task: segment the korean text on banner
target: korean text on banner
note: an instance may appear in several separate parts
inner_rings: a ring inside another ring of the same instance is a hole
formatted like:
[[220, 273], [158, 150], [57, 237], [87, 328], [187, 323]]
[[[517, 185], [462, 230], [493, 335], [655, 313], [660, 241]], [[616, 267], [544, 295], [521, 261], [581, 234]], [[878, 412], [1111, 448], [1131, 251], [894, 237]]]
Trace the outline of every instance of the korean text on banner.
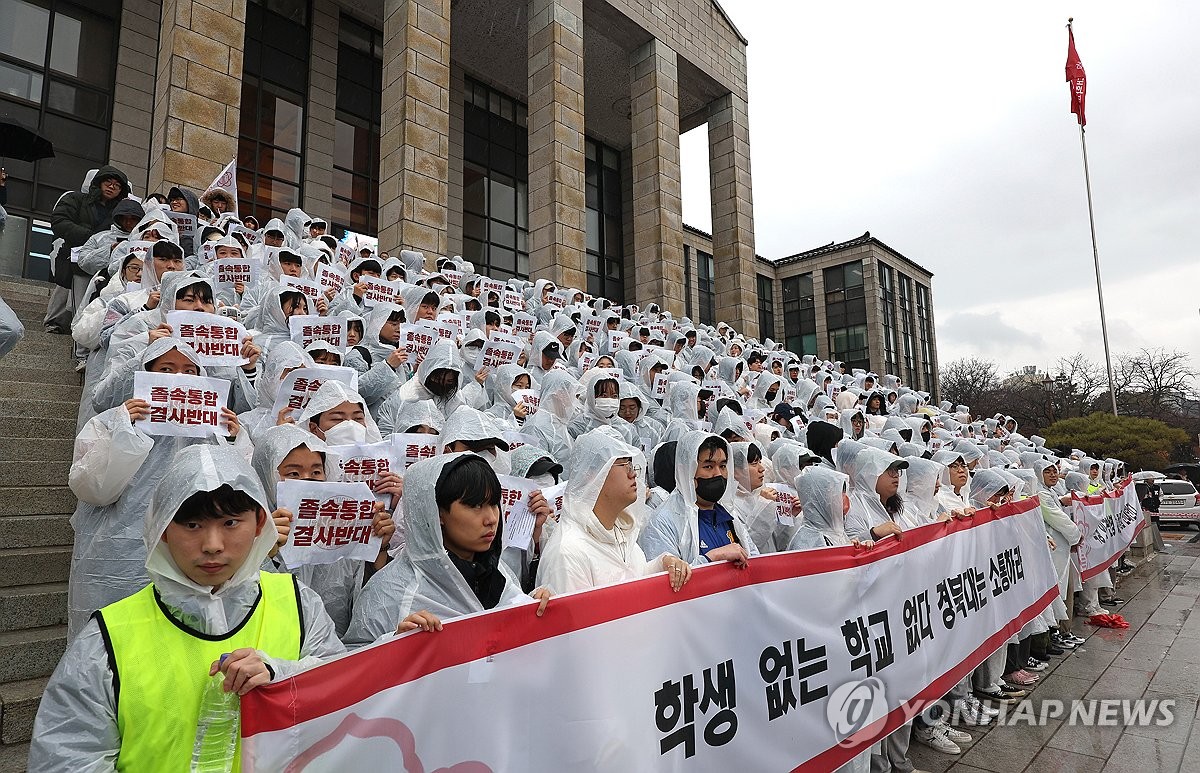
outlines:
[[[847, 546], [810, 551], [801, 562], [790, 552], [753, 558], [744, 571], [723, 563], [697, 568], [688, 584], [676, 594], [662, 575], [556, 597], [540, 619], [532, 602], [445, 622], [432, 659], [429, 634], [399, 636], [254, 691], [242, 698], [243, 763], [257, 770], [399, 769], [419, 758], [423, 769], [450, 769], [468, 759], [478, 771], [562, 770], [564, 759], [587, 771], [697, 770], [834, 770], [939, 698], [1056, 598], [1057, 582], [1036, 500], [978, 513], [971, 521], [951, 521], [906, 531], [904, 541], [887, 540], [865, 554]], [[474, 733], [446, 734], [446, 722], [478, 729]], [[870, 695], [867, 705], [847, 712], [848, 698]], [[732, 619], [737, 626], [714, 626], [711, 621]], [[538, 728], [537, 743], [529, 743], [530, 727]], [[772, 609], [769, 615], [746, 614], [754, 609]]]
[[303, 347], [307, 347], [311, 342], [319, 340], [325, 341], [343, 350], [348, 346], [348, 326], [349, 322], [347, 318], [335, 316], [305, 315], [294, 315], [288, 319], [289, 328], [292, 341]]
[[324, 290], [332, 289], [335, 293], [340, 292], [346, 280], [346, 276], [341, 269], [321, 263], [317, 263], [314, 269], [314, 277], [318, 285]]
[[398, 302], [400, 288], [399, 283], [388, 282], [361, 273], [358, 281], [365, 286], [361, 297], [364, 307], [371, 307], [379, 303], [393, 303]]
[[291, 511], [295, 519], [286, 544], [280, 550], [280, 554], [289, 567], [332, 563], [340, 559], [373, 560], [379, 555], [381, 540], [372, 530], [376, 498], [366, 483], [346, 483], [291, 480], [284, 480], [277, 484], [277, 507]]
[[172, 329], [174, 336], [186, 342], [195, 349], [203, 366], [225, 366], [246, 364], [249, 360], [241, 355], [243, 341], [250, 337], [245, 328], [237, 321], [219, 315], [196, 311], [170, 311], [165, 316], [165, 321]]
[[341, 366], [315, 366], [307, 368], [300, 368], [290, 372], [281, 382], [276, 394], [276, 399], [272, 409], [276, 418], [285, 407], [293, 412], [289, 415], [294, 419], [298, 418], [309, 400], [325, 381], [332, 380], [343, 383], [357, 391], [358, 373], [353, 368]]
[[133, 425], [150, 435], [192, 437], [209, 437], [215, 434], [226, 435], [221, 411], [228, 405], [229, 381], [219, 378], [138, 371], [134, 374], [133, 398], [145, 400], [150, 406], [149, 415]]
[[1078, 548], [1073, 555], [1077, 561], [1082, 580], [1090, 579], [1114, 563], [1131, 544], [1146, 523], [1135, 487], [1128, 478], [1114, 491], [1087, 497], [1072, 496], [1072, 516], [1082, 535]]
[[168, 217], [173, 221], [177, 228], [180, 239], [194, 238], [197, 234], [197, 217], [193, 214], [183, 212], [167, 211]]
[[406, 469], [417, 461], [438, 455], [439, 443], [440, 436], [436, 434], [416, 433], [395, 433], [389, 436], [394, 448], [394, 457], [401, 468]]
[[523, 346], [502, 341], [489, 340], [485, 344], [478, 361], [476, 374], [485, 368], [493, 370], [502, 365], [515, 363], [519, 359]]
[[262, 267], [256, 258], [221, 258], [213, 261], [213, 280], [218, 290], [235, 290], [235, 283], [242, 283], [243, 291], [251, 286], [258, 278]]
[[284, 275], [280, 277], [280, 283], [285, 287], [297, 290], [304, 294], [311, 301], [310, 308], [315, 309], [317, 300], [322, 297], [325, 290], [321, 285], [310, 279]]
[[[394, 443], [390, 439], [375, 443], [369, 443], [328, 446], [333, 463], [326, 466], [335, 469], [335, 480], [339, 482], [375, 484], [386, 474], [402, 468], [397, 459]], [[375, 498], [386, 505], [390, 504], [390, 494], [377, 494]]]

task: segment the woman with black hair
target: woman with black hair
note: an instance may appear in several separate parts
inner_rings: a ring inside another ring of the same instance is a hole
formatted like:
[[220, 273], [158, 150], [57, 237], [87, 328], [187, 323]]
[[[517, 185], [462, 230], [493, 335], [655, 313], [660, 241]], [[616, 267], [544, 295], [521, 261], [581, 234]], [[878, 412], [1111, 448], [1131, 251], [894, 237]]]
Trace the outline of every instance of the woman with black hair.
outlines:
[[868, 415], [888, 416], [888, 413], [884, 396], [879, 392], [874, 392], [868, 397], [864, 413]]
[[817, 420], [807, 424], [805, 436], [805, 444], [812, 452], [821, 458], [821, 464], [831, 469], [837, 469], [834, 450], [842, 441], [844, 434], [841, 428], [829, 422]]
[[[501, 561], [503, 520], [500, 508], [501, 487], [494, 471], [483, 458], [471, 452], [447, 454], [418, 462], [407, 469], [403, 503], [407, 542], [393, 561], [371, 578], [357, 601], [345, 640], [350, 647], [369, 643], [393, 632], [401, 633], [419, 628], [426, 631], [441, 630], [441, 621], [529, 599], [521, 590], [519, 581]], [[543, 587], [529, 594], [540, 603], [535, 614], [541, 616], [551, 594]]]

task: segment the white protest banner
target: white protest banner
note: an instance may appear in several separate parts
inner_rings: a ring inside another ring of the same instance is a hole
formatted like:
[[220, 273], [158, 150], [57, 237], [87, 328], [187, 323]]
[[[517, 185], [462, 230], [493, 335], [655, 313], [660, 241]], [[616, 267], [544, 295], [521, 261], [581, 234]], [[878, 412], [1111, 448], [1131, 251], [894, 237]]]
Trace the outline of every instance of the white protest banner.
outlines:
[[667, 393], [667, 387], [669, 382], [668, 377], [668, 371], [663, 371], [654, 376], [653, 384], [651, 392], [651, 397], [657, 400], [665, 400]]
[[310, 279], [299, 277], [294, 277], [283, 274], [280, 278], [280, 282], [282, 286], [298, 290], [304, 294], [310, 301], [310, 308], [316, 309], [316, 302], [323, 294], [324, 288], [316, 282]]
[[531, 338], [535, 330], [537, 321], [534, 316], [524, 313], [514, 313], [513, 317], [512, 334], [525, 339]]
[[502, 433], [502, 437], [509, 446], [510, 452], [524, 446], [539, 447], [539, 441], [536, 437], [516, 431], [507, 430]]
[[193, 238], [198, 234], [197, 226], [198, 222], [195, 214], [181, 212], [167, 211], [168, 216], [176, 225], [179, 237], [182, 240], [190, 237]]
[[591, 369], [594, 362], [599, 358], [596, 354], [588, 352], [590, 353], [580, 353], [577, 358], [581, 368], [581, 371], [587, 371]]
[[235, 290], [235, 283], [242, 283], [243, 291], [251, 286], [259, 277], [261, 270], [261, 265], [257, 259], [251, 258], [221, 258], [213, 261], [213, 275], [214, 283], [218, 290], [226, 289]]
[[508, 288], [504, 282], [488, 277], [481, 277], [480, 284], [481, 291], [495, 293], [497, 299], [502, 299], [504, 291]]
[[515, 345], [523, 346], [523, 342], [516, 336], [506, 333], [499, 329], [494, 329], [487, 334], [487, 340], [507, 343]]
[[567, 291], [563, 290], [559, 290], [551, 293], [547, 296], [547, 305], [559, 309], [565, 308], [568, 303]]
[[279, 552], [289, 568], [305, 565], [332, 563], [340, 559], [373, 560], [379, 555], [381, 540], [372, 530], [376, 499], [366, 483], [349, 483], [291, 480], [285, 480], [277, 483], [277, 507], [291, 511], [295, 517], [287, 542]]
[[226, 435], [221, 412], [227, 405], [230, 382], [226, 379], [142, 371], [135, 371], [133, 397], [147, 402], [150, 407], [148, 416], [135, 422], [134, 426], [150, 435], [159, 435], [203, 438], [217, 434]]
[[276, 417], [285, 407], [292, 410], [291, 417], [296, 420], [311, 397], [325, 381], [332, 380], [343, 383], [357, 391], [358, 373], [354, 368], [339, 366], [315, 366], [291, 371], [280, 383], [273, 408], [273, 413]]
[[[378, 482], [384, 474], [401, 469], [401, 465], [397, 462], [394, 445], [389, 439], [376, 443], [369, 443], [327, 446], [334, 464], [328, 465], [336, 469], [333, 481], [350, 483], [361, 482], [369, 485]], [[376, 494], [376, 499], [388, 506], [390, 502], [391, 494]]]
[[295, 315], [288, 318], [289, 329], [292, 341], [304, 348], [314, 341], [322, 340], [342, 349], [346, 348], [348, 344], [348, 318], [335, 316], [329, 317], [317, 315]]
[[401, 468], [406, 469], [417, 461], [434, 457], [438, 454], [440, 446], [439, 441], [441, 437], [437, 434], [415, 433], [407, 433], [401, 432], [390, 435], [390, 440], [394, 448], [394, 457]]
[[342, 242], [338, 242], [337, 258], [343, 266], [347, 266], [353, 261], [355, 254], [353, 247]]
[[629, 340], [629, 336], [625, 333], [617, 330], [608, 331], [609, 341], [608, 350], [611, 352], [616, 352], [624, 349], [625, 342]]
[[1128, 478], [1114, 491], [1082, 498], [1077, 494], [1072, 495], [1072, 517], [1083, 536], [1074, 555], [1083, 581], [1090, 579], [1114, 563], [1129, 546], [1144, 526], [1145, 520], [1135, 487]]
[[519, 345], [500, 341], [489, 340], [485, 344], [480, 355], [475, 372], [477, 373], [485, 368], [494, 369], [502, 365], [515, 363], [519, 357], [523, 347]]
[[437, 316], [438, 323], [445, 325], [453, 330], [453, 335], [460, 336], [465, 335], [467, 325], [467, 321], [462, 314], [451, 312], [440, 312]]
[[[395, 637], [258, 689], [242, 698], [243, 765], [247, 770], [452, 769], [469, 759], [473, 771], [557, 771], [569, 767], [586, 771], [834, 770], [941, 697], [1057, 596], [1057, 580], [1045, 541], [1043, 524], [1034, 500], [962, 520], [930, 525], [881, 542], [869, 552], [843, 547], [753, 557], [744, 571], [725, 563], [696, 568], [689, 583], [676, 594], [662, 575], [555, 597], [540, 619], [532, 602], [443, 622], [433, 658], [427, 633]], [[476, 729], [470, 733], [445, 733], [447, 723]], [[712, 620], [739, 620], [738, 626], [712, 626]], [[772, 614], [749, 615], [750, 609], [770, 609]]]
[[525, 389], [521, 390], [513, 390], [512, 395], [517, 403], [525, 405], [526, 409], [526, 418], [530, 418], [537, 412], [540, 401], [540, 391], [531, 389]]
[[449, 269], [443, 269], [440, 273], [444, 276], [451, 285], [457, 290], [460, 288], [461, 280], [463, 276], [463, 272]]
[[600, 329], [603, 322], [602, 318], [594, 315], [587, 316], [583, 321], [584, 333], [584, 338], [589, 341], [593, 339], [596, 334]]
[[240, 233], [248, 245], [252, 247], [259, 242], [261, 237], [257, 231], [239, 225], [231, 227], [228, 232], [231, 235], [235, 233]]
[[791, 526], [797, 516], [794, 506], [798, 504], [798, 495], [796, 489], [783, 484], [772, 483], [768, 486], [776, 492], [776, 519], [778, 524]]
[[399, 283], [388, 282], [365, 274], [360, 274], [359, 282], [365, 285], [362, 295], [363, 305], [367, 307], [373, 306], [379, 303], [399, 303]]
[[172, 329], [174, 336], [191, 345], [200, 356], [200, 364], [204, 366], [234, 366], [247, 364], [249, 360], [241, 355], [243, 342], [250, 335], [238, 321], [222, 316], [199, 311], [169, 311], [165, 316], [165, 321]]
[[420, 324], [402, 324], [399, 331], [399, 348], [403, 348], [408, 355], [407, 364], [414, 369], [419, 365], [438, 338], [437, 333], [426, 325]]
[[500, 508], [506, 523], [516, 507], [527, 504], [529, 496], [537, 487], [535, 483], [529, 479], [506, 475], [497, 475], [502, 488]]
[[332, 289], [335, 293], [340, 292], [347, 278], [344, 272], [339, 268], [318, 262], [314, 268], [315, 280], [322, 290], [322, 294], [326, 291]]
[[559, 521], [564, 511], [564, 505], [567, 482], [565, 481], [554, 486], [544, 488], [540, 490], [544, 498], [553, 511], [552, 517], [555, 521]]
[[507, 289], [503, 291], [502, 299], [502, 306], [514, 312], [518, 312], [524, 309], [523, 299], [520, 293], [515, 291]]

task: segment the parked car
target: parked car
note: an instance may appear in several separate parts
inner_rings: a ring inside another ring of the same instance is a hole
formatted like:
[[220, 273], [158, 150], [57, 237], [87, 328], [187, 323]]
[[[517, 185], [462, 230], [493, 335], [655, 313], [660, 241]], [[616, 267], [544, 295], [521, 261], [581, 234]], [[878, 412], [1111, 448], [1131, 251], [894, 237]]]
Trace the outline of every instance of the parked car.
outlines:
[[1158, 516], [1160, 523], [1169, 523], [1187, 526], [1193, 524], [1200, 527], [1200, 494], [1190, 481], [1163, 479], [1158, 482], [1161, 492]]

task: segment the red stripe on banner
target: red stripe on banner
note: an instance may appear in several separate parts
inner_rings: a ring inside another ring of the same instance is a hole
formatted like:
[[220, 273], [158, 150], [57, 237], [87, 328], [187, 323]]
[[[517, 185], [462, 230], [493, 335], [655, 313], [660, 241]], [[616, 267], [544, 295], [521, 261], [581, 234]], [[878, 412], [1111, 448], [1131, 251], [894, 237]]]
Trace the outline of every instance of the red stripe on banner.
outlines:
[[1102, 564], [1091, 568], [1085, 572], [1080, 573], [1081, 581], [1086, 581], [1091, 579], [1117, 562], [1132, 543], [1146, 526], [1146, 520], [1143, 512], [1143, 519], [1137, 526], [1130, 542]]
[[[889, 734], [920, 713], [913, 706], [925, 708], [943, 697], [959, 682], [1005, 644], [1007, 640], [1052, 603], [1059, 591], [1056, 585], [1047, 591], [1040, 599], [1029, 606], [1015, 619], [980, 645], [971, 655], [936, 679], [908, 702], [908, 710], [903, 706], [896, 708], [870, 728], [870, 739], [852, 748], [835, 746], [795, 768], [792, 772], [825, 771], [833, 770], [862, 753], [868, 746]], [[882, 730], [877, 726], [883, 722]]]
[[[291, 678], [255, 689], [242, 698], [242, 734], [244, 738], [289, 727], [347, 708], [387, 689], [414, 681], [434, 672], [479, 660], [495, 654], [670, 605], [753, 585], [859, 567], [921, 547], [937, 539], [1032, 510], [1040, 504], [1036, 498], [980, 511], [970, 518], [937, 523], [906, 531], [900, 539], [889, 537], [869, 550], [847, 547], [770, 554], [751, 559], [742, 571], [727, 562], [695, 569], [689, 582], [677, 593], [672, 591], [663, 574], [552, 598], [542, 618], [536, 617], [533, 602], [446, 622], [442, 631], [435, 634], [416, 632], [326, 663]], [[436, 646], [430, 646], [429, 636], [437, 636]]]

